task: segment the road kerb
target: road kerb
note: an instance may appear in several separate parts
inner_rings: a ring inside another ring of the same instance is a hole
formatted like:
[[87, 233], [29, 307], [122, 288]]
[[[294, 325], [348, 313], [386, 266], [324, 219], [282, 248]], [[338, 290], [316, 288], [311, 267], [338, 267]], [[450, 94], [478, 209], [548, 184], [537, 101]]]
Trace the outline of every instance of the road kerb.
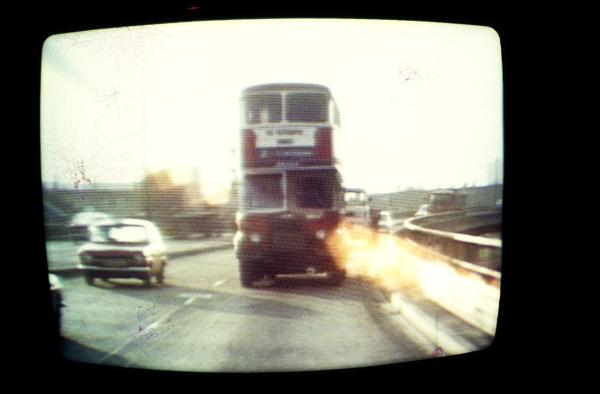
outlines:
[[467, 353], [478, 349], [460, 341], [456, 340], [446, 333], [442, 324], [436, 324], [436, 318], [427, 315], [411, 302], [401, 292], [395, 292], [390, 295], [390, 302], [393, 308], [402, 315], [405, 320], [417, 331], [431, 342], [432, 348], [441, 347], [447, 355], [453, 355]]
[[[198, 248], [194, 248], [172, 252], [167, 252], [167, 258], [175, 258], [194, 255], [213, 252], [213, 251], [224, 250], [233, 248], [233, 244], [226, 244], [222, 245], [217, 245], [208, 247]], [[57, 274], [65, 276], [76, 275], [81, 274], [81, 271], [77, 265], [63, 268], [55, 268], [53, 269], [49, 268], [49, 273]]]

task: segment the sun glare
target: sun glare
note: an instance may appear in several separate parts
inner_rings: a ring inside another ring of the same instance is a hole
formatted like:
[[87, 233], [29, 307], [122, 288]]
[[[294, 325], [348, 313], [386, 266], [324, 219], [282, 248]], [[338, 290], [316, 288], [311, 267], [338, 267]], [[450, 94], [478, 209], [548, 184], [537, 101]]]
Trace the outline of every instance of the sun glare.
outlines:
[[189, 184], [193, 179], [193, 175], [191, 169], [179, 167], [173, 167], [168, 169], [168, 171], [171, 181], [176, 185]]

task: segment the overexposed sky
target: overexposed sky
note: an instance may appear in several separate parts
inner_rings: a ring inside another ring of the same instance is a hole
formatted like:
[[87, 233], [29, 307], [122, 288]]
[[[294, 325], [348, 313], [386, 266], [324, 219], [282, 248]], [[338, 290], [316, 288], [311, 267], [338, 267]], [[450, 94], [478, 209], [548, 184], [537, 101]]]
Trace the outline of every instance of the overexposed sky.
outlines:
[[328, 85], [340, 109], [342, 129], [334, 138], [346, 187], [362, 187], [370, 193], [392, 192], [409, 187], [456, 187], [475, 183], [481, 185], [493, 181], [493, 162], [502, 158], [502, 74], [500, 40], [493, 28], [437, 23], [391, 21], [290, 19], [278, 20], [193, 22], [100, 30], [50, 36], [45, 43], [42, 62], [41, 111], [42, 178], [46, 182], [72, 182], [83, 175], [95, 182], [132, 182], [140, 180], [145, 170], [170, 169], [176, 181], [188, 181], [191, 168], [197, 167], [207, 197], [221, 195], [230, 185], [232, 173], [238, 162], [240, 123], [239, 99], [241, 90], [250, 85], [275, 82], [304, 82]]

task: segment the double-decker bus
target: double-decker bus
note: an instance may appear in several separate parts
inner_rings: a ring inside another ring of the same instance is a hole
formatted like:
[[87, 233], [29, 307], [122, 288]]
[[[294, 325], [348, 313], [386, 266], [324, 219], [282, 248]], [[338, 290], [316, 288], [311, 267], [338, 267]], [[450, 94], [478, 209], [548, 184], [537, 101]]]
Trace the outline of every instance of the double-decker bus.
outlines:
[[271, 167], [285, 165], [333, 165], [335, 160], [333, 143], [335, 134], [340, 126], [339, 111], [329, 89], [325, 86], [314, 84], [266, 84], [247, 88], [242, 93], [241, 104], [242, 142], [242, 168]]
[[341, 222], [344, 205], [344, 191], [340, 172], [336, 166], [333, 153], [333, 136], [339, 125], [339, 115], [331, 94], [325, 86], [312, 84], [270, 84], [250, 87], [242, 91], [242, 173], [239, 209], [236, 220], [238, 228], [234, 240], [236, 256], [239, 262], [241, 285], [251, 287], [254, 282], [266, 276], [274, 278], [279, 274], [326, 273], [334, 284], [340, 284], [345, 277], [345, 270], [339, 264], [341, 252], [332, 250], [330, 242]]

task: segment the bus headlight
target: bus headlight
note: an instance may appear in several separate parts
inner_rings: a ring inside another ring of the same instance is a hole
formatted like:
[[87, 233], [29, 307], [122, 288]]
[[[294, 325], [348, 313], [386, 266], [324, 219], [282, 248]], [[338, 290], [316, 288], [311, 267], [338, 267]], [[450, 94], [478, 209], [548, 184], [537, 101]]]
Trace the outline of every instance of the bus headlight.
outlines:
[[315, 235], [318, 239], [323, 240], [326, 238], [327, 234], [325, 230], [318, 230]]
[[261, 242], [262, 238], [260, 234], [256, 233], [252, 233], [251, 235], [250, 233], [250, 238], [251, 242], [256, 243], [257, 243]]

